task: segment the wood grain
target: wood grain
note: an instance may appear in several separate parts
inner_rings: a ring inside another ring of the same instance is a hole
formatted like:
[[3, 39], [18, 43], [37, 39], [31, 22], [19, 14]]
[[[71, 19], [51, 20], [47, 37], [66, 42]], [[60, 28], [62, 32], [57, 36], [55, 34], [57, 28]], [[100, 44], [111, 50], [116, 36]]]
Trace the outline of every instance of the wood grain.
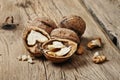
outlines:
[[120, 22], [119, 24], [120, 20], [120, 0], [109, 0], [105, 1], [97, 0], [98, 1], [94, 0], [90, 1], [92, 0], [81, 0], [86, 7], [93, 17], [103, 28], [107, 33], [116, 46], [120, 49], [120, 42], [119, 44], [120, 40]]
[[[15, 23], [19, 23], [19, 25], [16, 29], [12, 30], [6, 30], [0, 29], [0, 55], [1, 53], [0, 60], [0, 80], [120, 80], [120, 52], [113, 44], [109, 38], [106, 33], [101, 27], [92, 17], [89, 13], [78, 0], [0, 0], [0, 23], [3, 23], [6, 17], [9, 16], [14, 16], [15, 20]], [[26, 27], [27, 23], [28, 20], [32, 20], [37, 17], [45, 16], [50, 18], [54, 20], [57, 24], [59, 23], [63, 16], [72, 15], [74, 15], [72, 14], [81, 16], [85, 21], [87, 25], [87, 28], [81, 40], [81, 45], [83, 45], [85, 49], [85, 50], [84, 54], [80, 56], [76, 55], [74, 55], [71, 59], [66, 62], [59, 64], [54, 64], [44, 58], [45, 57], [41, 58], [35, 60], [35, 64], [29, 64], [26, 62], [21, 62], [16, 59], [19, 55], [28, 54], [30, 54], [26, 50], [23, 44], [22, 39], [22, 32], [25, 27]], [[86, 49], [86, 46], [85, 46], [90, 39], [94, 38], [96, 37], [101, 37], [104, 45], [104, 47], [100, 49], [93, 50], [91, 51]], [[98, 51], [106, 56], [107, 56], [108, 61], [102, 64], [95, 64], [91, 61], [91, 57], [92, 57], [95, 51]]]

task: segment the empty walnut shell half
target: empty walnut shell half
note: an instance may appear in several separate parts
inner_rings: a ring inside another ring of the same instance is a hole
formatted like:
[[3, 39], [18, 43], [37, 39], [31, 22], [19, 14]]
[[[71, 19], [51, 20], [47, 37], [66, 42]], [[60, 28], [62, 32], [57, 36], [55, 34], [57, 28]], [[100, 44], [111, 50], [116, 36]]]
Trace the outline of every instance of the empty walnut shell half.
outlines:
[[50, 35], [51, 37], [55, 37], [64, 39], [68, 39], [78, 43], [80, 43], [80, 40], [77, 34], [73, 31], [69, 29], [65, 28], [57, 28], [53, 30]]
[[29, 24], [33, 26], [37, 26], [42, 29], [43, 29], [50, 34], [50, 33], [53, 29], [57, 28], [57, 27], [54, 21], [49, 18], [45, 17], [40, 17], [42, 18], [37, 18], [33, 20], [33, 21]]
[[59, 27], [68, 28], [74, 30], [79, 36], [80, 38], [84, 32], [86, 28], [86, 23], [85, 22], [80, 16], [72, 15], [73, 16], [64, 17], [62, 21], [60, 22]]
[[66, 39], [61, 39], [55, 38], [57, 39], [52, 39], [44, 43], [43, 42], [42, 48], [44, 48], [43, 52], [44, 50], [44, 56], [49, 60], [55, 63], [59, 63], [65, 61], [71, 57], [75, 52], [77, 49], [77, 43], [76, 43], [73, 41]]
[[47, 32], [42, 29], [41, 29], [37, 27], [32, 26], [30, 27], [25, 28], [24, 32], [23, 33], [23, 38], [24, 44], [27, 50], [31, 53], [32, 53], [32, 55], [37, 57], [42, 55], [42, 48], [41, 47], [44, 42], [49, 40], [50, 38], [50, 37]]

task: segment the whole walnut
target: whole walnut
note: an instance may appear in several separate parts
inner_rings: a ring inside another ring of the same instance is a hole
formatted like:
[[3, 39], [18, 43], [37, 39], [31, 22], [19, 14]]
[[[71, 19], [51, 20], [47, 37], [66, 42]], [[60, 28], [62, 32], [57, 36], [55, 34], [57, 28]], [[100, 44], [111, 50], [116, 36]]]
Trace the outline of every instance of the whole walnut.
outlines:
[[69, 29], [65, 28], [58, 28], [54, 29], [51, 33], [50, 36], [56, 38], [67, 39], [71, 40], [77, 43], [80, 43], [80, 40], [77, 34], [73, 31]]
[[82, 36], [86, 28], [86, 24], [84, 20], [79, 16], [73, 15], [65, 17], [63, 19], [58, 26], [64, 28], [68, 28], [75, 31], [78, 35], [80, 38]]

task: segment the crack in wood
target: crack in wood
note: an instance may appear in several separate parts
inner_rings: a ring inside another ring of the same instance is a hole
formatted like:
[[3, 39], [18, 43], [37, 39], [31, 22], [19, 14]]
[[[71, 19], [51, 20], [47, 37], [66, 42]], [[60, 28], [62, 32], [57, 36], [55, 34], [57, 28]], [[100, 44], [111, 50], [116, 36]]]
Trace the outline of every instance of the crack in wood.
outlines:
[[65, 73], [64, 71], [61, 71], [61, 78], [62, 80], [66, 80]]
[[38, 17], [38, 15], [35, 9], [35, 5], [33, 6], [34, 5], [30, 5], [36, 16]]
[[26, 8], [27, 8], [32, 4], [31, 1], [27, 1], [27, 0], [23, 3], [24, 2], [20, 3], [16, 3], [15, 5], [19, 7]]
[[116, 36], [115, 36], [111, 33], [110, 32], [110, 31], [106, 29], [104, 23], [103, 25], [102, 20], [101, 22], [92, 10], [91, 8], [87, 8], [84, 2], [82, 0], [82, 2], [84, 5], [88, 10], [92, 16], [95, 21], [102, 27], [110, 38], [114, 44], [118, 47], [119, 43]]
[[45, 72], [45, 76], [46, 80], [48, 80], [47, 77], [47, 72], [46, 67], [44, 61], [42, 61], [44, 68]]

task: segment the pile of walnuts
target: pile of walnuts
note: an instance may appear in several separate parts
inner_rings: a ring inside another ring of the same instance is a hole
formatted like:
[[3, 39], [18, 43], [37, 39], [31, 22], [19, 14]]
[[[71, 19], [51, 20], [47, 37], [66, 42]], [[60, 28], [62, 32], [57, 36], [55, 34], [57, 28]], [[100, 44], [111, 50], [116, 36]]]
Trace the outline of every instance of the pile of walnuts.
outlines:
[[50, 19], [45, 17], [39, 18], [37, 18], [31, 22], [29, 26], [27, 26], [23, 32], [23, 40], [26, 48], [31, 54], [32, 55], [36, 57], [39, 57], [43, 55], [49, 60], [53, 62], [57, 62], [57, 63], [65, 61], [68, 59], [75, 53], [80, 42], [80, 39], [84, 32], [86, 28], [86, 24], [85, 22], [80, 16], [72, 15], [73, 16], [64, 17], [58, 25], [56, 25], [54, 21]]
[[[65, 61], [71, 57], [75, 52], [78, 54], [83, 54], [84, 50], [84, 49], [80, 44], [79, 46], [81, 37], [85, 31], [86, 27], [86, 23], [85, 22], [80, 16], [72, 15], [73, 16], [64, 17], [58, 25], [56, 25], [54, 21], [50, 19], [45, 17], [39, 18], [37, 18], [31, 22], [29, 26], [27, 26], [23, 32], [23, 38], [24, 44], [26, 48], [31, 54], [32, 56], [39, 57], [43, 55], [49, 60], [53, 62], [57, 63]], [[94, 39], [89, 42], [88, 42], [87, 46], [89, 49], [93, 49], [97, 47], [102, 47], [102, 43], [101, 38], [97, 38], [95, 39]], [[106, 57], [102, 55], [98, 55], [98, 52], [97, 55], [93, 56], [92, 61], [95, 63], [101, 63], [105, 61], [106, 59]]]

